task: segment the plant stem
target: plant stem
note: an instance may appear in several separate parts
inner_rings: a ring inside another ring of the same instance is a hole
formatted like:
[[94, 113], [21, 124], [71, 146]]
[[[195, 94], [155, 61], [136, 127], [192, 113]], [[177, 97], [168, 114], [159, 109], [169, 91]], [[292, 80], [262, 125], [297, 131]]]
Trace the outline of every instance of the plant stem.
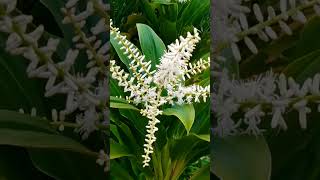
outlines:
[[[260, 102], [256, 101], [258, 102], [248, 102], [240, 103], [240, 110], [244, 111], [249, 108], [255, 107], [255, 106], [260, 104], [263, 109], [270, 110], [272, 109], [272, 104], [268, 102]], [[320, 95], [310, 95], [302, 97], [297, 97], [290, 99], [289, 106], [290, 107], [291, 107], [296, 103], [302, 100], [305, 100], [309, 102], [313, 102], [318, 103], [316, 102], [320, 101]]]

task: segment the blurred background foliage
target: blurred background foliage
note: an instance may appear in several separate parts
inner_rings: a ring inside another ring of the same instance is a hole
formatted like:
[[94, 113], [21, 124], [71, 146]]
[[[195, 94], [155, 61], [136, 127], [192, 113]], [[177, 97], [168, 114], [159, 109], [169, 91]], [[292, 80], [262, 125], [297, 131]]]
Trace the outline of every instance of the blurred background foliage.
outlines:
[[[288, 126], [288, 131], [280, 131], [277, 129], [270, 130], [270, 121], [271, 117], [267, 116], [265, 122], [261, 128], [266, 130], [263, 139], [245, 136], [239, 137], [230, 137], [223, 140], [218, 138], [213, 140], [211, 146], [212, 154], [215, 154], [216, 158], [212, 163], [219, 161], [222, 165], [224, 170], [218, 170], [229, 180], [254, 180], [258, 179], [284, 180], [284, 179], [297, 180], [303, 179], [314, 180], [320, 179], [320, 159], [319, 149], [320, 145], [319, 136], [320, 128], [318, 107], [314, 104], [309, 107], [312, 108], [312, 112], [307, 115], [308, 129], [302, 130], [299, 125], [299, 116], [297, 112], [292, 112], [284, 117]], [[232, 56], [230, 48], [225, 50], [231, 65], [227, 68], [239, 76], [236, 78], [247, 78], [254, 77], [271, 69], [276, 73], [283, 73], [288, 77], [292, 77], [301, 84], [309, 78], [320, 72], [320, 55], [319, 51], [320, 45], [320, 17], [316, 16], [312, 9], [307, 9], [304, 13], [308, 20], [305, 24], [289, 21], [289, 24], [293, 31], [293, 36], [288, 36], [281, 32], [277, 40], [270, 42], [264, 42], [257, 38], [253, 37], [253, 40], [259, 49], [259, 53], [254, 55], [248, 50], [245, 44], [240, 44], [239, 47], [242, 53], [243, 59], [239, 64]], [[279, 0], [255, 0], [246, 3], [250, 8], [254, 3], [258, 3], [262, 8], [263, 13], [267, 14], [266, 10], [269, 5], [273, 6], [279, 12]], [[252, 14], [252, 17], [248, 16], [248, 22], [254, 24], [256, 21]], [[212, 174], [212, 179], [220, 179], [216, 177]], [[275, 26], [274, 29], [278, 31], [280, 29]], [[216, 169], [211, 169], [212, 172], [216, 172]], [[210, 10], [214, 11], [214, 7]]]
[[[48, 98], [44, 98], [45, 81], [28, 78], [26, 73], [27, 61], [23, 57], [11, 55], [4, 51], [7, 37], [1, 33], [0, 36], [0, 142], [0, 179], [17, 180], [24, 180], [28, 179], [37, 180], [55, 179], [68, 180], [93, 180], [106, 179], [107, 175], [103, 172], [103, 168], [96, 163], [97, 153], [100, 149], [108, 149], [107, 135], [107, 131], [95, 132], [87, 139], [82, 141], [80, 136], [71, 128], [65, 127], [63, 132], [58, 131], [56, 126], [50, 125], [50, 121], [46, 118], [51, 118], [51, 110], [53, 107], [57, 109], [63, 109], [65, 102], [65, 97], [58, 95]], [[59, 38], [61, 41], [57, 53], [53, 56], [57, 60], [61, 60], [68, 48], [71, 48], [72, 27], [65, 25], [64, 27], [61, 23], [63, 16], [61, 10], [67, 1], [65, 0], [18, 0], [17, 9], [15, 13], [22, 13], [33, 16], [33, 26], [44, 25], [45, 33], [43, 40], [47, 39], [51, 37]], [[77, 63], [77, 67], [82, 68], [81, 62], [86, 61], [85, 57], [81, 56]], [[29, 115], [34, 106], [37, 110], [37, 117], [32, 117]], [[25, 115], [20, 114], [16, 111], [21, 108], [25, 110]], [[81, 0], [85, 6], [88, 0]], [[107, 36], [103, 38], [107, 41]]]

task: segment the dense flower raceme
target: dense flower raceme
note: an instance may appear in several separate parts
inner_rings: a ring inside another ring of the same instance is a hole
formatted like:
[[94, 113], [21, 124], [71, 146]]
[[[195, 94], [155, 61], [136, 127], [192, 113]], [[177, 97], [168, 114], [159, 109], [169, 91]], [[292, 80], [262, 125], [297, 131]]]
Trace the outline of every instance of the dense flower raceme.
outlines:
[[[316, 74], [313, 79], [308, 79], [301, 85], [297, 84], [292, 78], [287, 78], [282, 74], [277, 76], [271, 72], [247, 80], [235, 79], [233, 74], [229, 72], [225, 69], [225, 65], [229, 63], [230, 58], [224, 57], [223, 50], [230, 47], [233, 55], [237, 61], [241, 60], [241, 51], [237, 44], [242, 39], [250, 51], [255, 54], [258, 54], [258, 49], [250, 37], [257, 35], [261, 40], [265, 41], [276, 40], [280, 34], [273, 30], [273, 26], [279, 26], [283, 34], [291, 35], [293, 31], [288, 23], [290, 18], [300, 23], [305, 23], [307, 19], [303, 12], [313, 8], [313, 11], [307, 11], [319, 15], [319, 0], [279, 0], [279, 12], [271, 6], [263, 8], [256, 4], [251, 7], [247, 7], [245, 2], [241, 0], [216, 0], [212, 2], [216, 8], [213, 12], [213, 43], [214, 55], [211, 64], [211, 76], [214, 80], [212, 87], [211, 101], [215, 125], [214, 131], [217, 135], [222, 136], [242, 134], [250, 134], [259, 135], [263, 130], [260, 126], [261, 122], [270, 120], [270, 124], [271, 128], [279, 128], [285, 130], [288, 128], [285, 119], [285, 114], [295, 110], [299, 113], [299, 122], [302, 129], [307, 128], [307, 114], [312, 111], [307, 105], [314, 104], [319, 104], [319, 83], [320, 75]], [[253, 25], [247, 20], [247, 16], [253, 14], [258, 23]], [[266, 11], [267, 17], [263, 16]]]
[[[294, 21], [305, 23], [307, 19], [303, 12], [303, 11], [311, 8], [318, 15], [320, 15], [320, 0], [280, 0], [279, 4], [280, 6], [278, 13], [272, 6], [268, 6], [265, 10], [268, 16], [264, 16], [263, 9], [256, 3], [250, 8], [243, 5], [242, 0], [216, 0], [212, 2], [216, 10], [213, 13], [213, 26], [215, 27], [213, 31], [214, 51], [218, 51], [225, 46], [230, 45], [235, 59], [239, 61], [241, 60], [241, 54], [237, 43], [242, 40], [253, 54], [258, 54], [258, 49], [255, 44], [249, 36], [257, 35], [262, 41], [268, 41], [277, 39], [279, 35], [272, 26], [279, 26], [282, 32], [288, 35], [292, 35], [292, 28], [285, 22], [288, 22], [290, 18]], [[247, 19], [247, 15], [253, 14], [257, 21], [257, 24], [250, 25]]]
[[[107, 96], [108, 88], [106, 59], [108, 58], [108, 53], [110, 46], [108, 42], [103, 44], [101, 40], [97, 40], [97, 36], [102, 33], [106, 33], [107, 28], [106, 23], [108, 15], [106, 14], [110, 7], [101, 0], [89, 0], [87, 4], [87, 9], [76, 15], [76, 7], [78, 0], [71, 0], [66, 3], [66, 7], [61, 10], [66, 16], [62, 23], [71, 24], [75, 31], [76, 36], [72, 39], [76, 43], [76, 47], [68, 50], [63, 61], [59, 62], [53, 59], [53, 55], [56, 51], [59, 44], [59, 39], [50, 38], [45, 46], [40, 46], [38, 42], [44, 33], [44, 27], [41, 25], [32, 31], [27, 32], [28, 26], [32, 21], [32, 16], [22, 14], [18, 14], [14, 11], [16, 7], [16, 0], [0, 0], [0, 31], [9, 34], [6, 44], [6, 50], [14, 55], [21, 55], [30, 61], [27, 71], [28, 76], [32, 78], [40, 78], [47, 79], [45, 90], [45, 96], [48, 97], [58, 94], [66, 94], [66, 108], [59, 111], [52, 109], [52, 118], [55, 123], [61, 124], [59, 129], [63, 130], [63, 121], [67, 118], [69, 114], [76, 112], [77, 114], [75, 121], [78, 125], [77, 131], [81, 133], [83, 138], [87, 138], [90, 133], [100, 127], [105, 128], [107, 124]], [[88, 58], [87, 68], [86, 72], [77, 73], [73, 73], [72, 68], [75, 63], [79, 53], [82, 49], [86, 51]], [[97, 13], [102, 18], [91, 30], [91, 36], [89, 37], [81, 30], [86, 23], [86, 18]], [[102, 159], [106, 166], [106, 157], [101, 155], [97, 162], [103, 166]]]
[[[112, 78], [118, 80], [118, 85], [124, 87], [124, 92], [128, 92], [131, 94], [126, 97], [127, 101], [137, 104], [142, 104], [144, 108], [140, 110], [141, 114], [149, 119], [148, 125], [146, 127], [148, 135], [146, 135], [144, 149], [145, 154], [141, 156], [144, 158], [143, 167], [148, 166], [151, 159], [150, 156], [153, 152], [153, 144], [156, 140], [155, 133], [158, 129], [155, 125], [160, 122], [157, 116], [162, 114], [160, 107], [165, 104], [179, 104], [179, 105], [187, 103], [200, 102], [200, 100], [206, 101], [210, 92], [210, 86], [203, 87], [196, 85], [185, 86], [184, 81], [194, 75], [200, 73], [209, 67], [210, 59], [205, 60], [201, 59], [193, 64], [189, 62], [196, 45], [200, 41], [199, 32], [194, 28], [194, 34], [188, 33], [186, 38], [181, 37], [175, 42], [168, 46], [168, 50], [164, 53], [160, 60], [160, 64], [157, 65], [156, 70], [152, 70], [151, 60], [145, 60], [145, 56], [141, 54], [137, 48], [130, 42], [126, 38], [126, 36], [120, 34], [119, 29], [115, 27], [114, 28], [111, 21], [111, 34], [115, 34], [115, 39], [122, 47], [123, 54], [125, 54], [131, 61], [129, 65], [132, 73], [132, 76], [116, 65], [116, 63], [113, 59], [110, 63], [110, 71], [112, 74]], [[166, 95], [163, 95], [163, 91], [167, 91]]]
[[[263, 130], [259, 127], [260, 123], [264, 120], [270, 121], [271, 128], [279, 128], [283, 130], [287, 130], [287, 125], [285, 121], [284, 115], [294, 110], [298, 112], [299, 116], [299, 124], [302, 129], [307, 129], [307, 114], [311, 112], [311, 109], [307, 106], [312, 103], [318, 104], [318, 111], [320, 111], [320, 74], [316, 74], [313, 78], [308, 78], [301, 86], [291, 78], [286, 78], [284, 74], [276, 75], [271, 71], [252, 80], [236, 80], [229, 78], [225, 71], [221, 74], [219, 84], [214, 91], [212, 96], [213, 110], [217, 121], [217, 125], [214, 131], [220, 136], [234, 135], [243, 133], [248, 134], [259, 135]], [[238, 112], [242, 112], [243, 116], [240, 120], [238, 117], [236, 121], [233, 115]]]

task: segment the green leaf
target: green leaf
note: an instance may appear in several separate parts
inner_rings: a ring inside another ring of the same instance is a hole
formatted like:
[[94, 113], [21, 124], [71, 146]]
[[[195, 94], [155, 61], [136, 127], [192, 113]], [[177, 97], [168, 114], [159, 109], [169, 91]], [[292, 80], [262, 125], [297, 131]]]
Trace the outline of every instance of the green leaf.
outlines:
[[116, 137], [117, 141], [119, 141], [120, 144], [123, 144], [123, 142], [117, 127], [116, 125], [110, 124], [110, 129], [113, 135]]
[[114, 102], [127, 103], [129, 102], [126, 100], [126, 99], [113, 96], [110, 96], [110, 101]]
[[20, 108], [28, 109], [29, 110], [33, 107], [37, 107], [38, 113], [43, 113], [45, 108], [43, 104], [43, 100], [42, 96], [43, 92], [43, 88], [39, 83], [39, 82], [28, 78], [26, 71], [27, 66], [24, 58], [16, 56], [12, 56], [5, 52], [0, 47], [0, 100], [1, 98], [0, 105], [0, 109], [4, 109], [4, 108], [13, 110], [17, 110]]
[[111, 108], [124, 109], [129, 109], [137, 111], [139, 111], [139, 109], [134, 106], [130, 104], [124, 103], [120, 103], [110, 102], [110, 106]]
[[210, 117], [210, 101], [205, 102], [207, 103], [202, 103], [194, 104], [194, 106], [196, 114], [195, 121], [192, 127], [191, 132], [197, 134], [209, 134], [209, 128], [211, 124]]
[[213, 167], [212, 171], [219, 177], [225, 180], [269, 180], [271, 175], [271, 155], [267, 143], [263, 137], [245, 136], [229, 136], [231, 137], [219, 138], [214, 138], [211, 149], [212, 153], [212, 163]]
[[134, 178], [132, 178], [132, 177], [129, 173], [128, 169], [117, 162], [111, 161], [111, 169], [110, 167], [111, 180], [134, 180]]
[[73, 31], [70, 25], [63, 24], [62, 21], [64, 19], [64, 15], [62, 14], [61, 7], [62, 9], [65, 5], [65, 4], [64, 0], [57, 0], [53, 1], [51, 0], [40, 0], [41, 3], [48, 8], [54, 17], [58, 25], [62, 31], [66, 40], [71, 41], [73, 36]]
[[[121, 49], [122, 45], [120, 45], [118, 40], [116, 38], [116, 34], [114, 33], [110, 33], [110, 41], [115, 50], [116, 50], [117, 54], [122, 62], [126, 65], [127, 69], [131, 72], [130, 67], [131, 59], [126, 55], [125, 55], [123, 50]], [[137, 47], [133, 45], [134, 48], [138, 48]]]
[[152, 24], [153, 28], [159, 28], [159, 21], [156, 13], [156, 9], [157, 11], [159, 7], [158, 7], [159, 5], [154, 3], [150, 3], [149, 0], [141, 0], [140, 2], [142, 3], [142, 7], [144, 12], [151, 23], [149, 24]]
[[45, 132], [56, 133], [55, 129], [51, 127], [48, 120], [37, 117], [31, 117], [30, 115], [18, 113], [19, 112], [4, 110], [0, 110], [0, 128], [9, 128], [31, 130], [35, 130]]
[[109, 83], [110, 91], [110, 96], [124, 96], [124, 93], [121, 87], [118, 86], [117, 81], [111, 78], [109, 80], [110, 85]]
[[192, 176], [191, 178], [190, 176], [190, 180], [201, 180], [210, 179], [210, 164], [209, 164], [205, 166], [196, 171]]
[[84, 155], [76, 153], [53, 150], [33, 149], [29, 149], [28, 152], [33, 164], [37, 169], [51, 177], [55, 179], [62, 179], [60, 180], [69, 179], [85, 180], [92, 179], [93, 175], [95, 180], [103, 180], [107, 178], [107, 174], [103, 170], [103, 166], [99, 166], [96, 162], [97, 157], [84, 156]]
[[[88, 179], [94, 171], [96, 175], [96, 179], [105, 179], [99, 175], [104, 175], [102, 168], [99, 168], [95, 162], [98, 155], [98, 153], [93, 152], [78, 142], [70, 138], [57, 134], [54, 128], [51, 127], [49, 122], [45, 119], [40, 118], [5, 110], [0, 110], [0, 145], [7, 145], [27, 148], [33, 163], [38, 169], [48, 175], [57, 179]], [[58, 167], [55, 165], [61, 163]]]
[[318, 72], [318, 68], [320, 67], [320, 50], [317, 50], [303, 56], [295, 60], [286, 67], [283, 71], [283, 73], [290, 77], [296, 78], [295, 79], [299, 82], [303, 82], [307, 77], [311, 77], [313, 75]]
[[[74, 36], [74, 30], [70, 24], [63, 24], [62, 22], [65, 16], [63, 14], [61, 10], [65, 5], [65, 4], [64, 0], [54, 0], [56, 1], [48, 0], [40, 0], [40, 1], [51, 13], [54, 18], [56, 23], [63, 34], [63, 38], [57, 37], [52, 35], [48, 33], [49, 37], [51, 37], [57, 39], [59, 38], [60, 42], [59, 44], [56, 52], [60, 59], [64, 59], [67, 52], [71, 45], [72, 39]], [[77, 61], [77, 65], [83, 61]], [[79, 55], [79, 57], [82, 57], [82, 55]]]
[[120, 144], [111, 139], [110, 142], [110, 159], [114, 159], [126, 156], [134, 156], [130, 153], [129, 153], [126, 147], [126, 146]]
[[170, 152], [170, 156], [172, 160], [171, 167], [171, 171], [168, 175], [172, 177], [178, 177], [183, 171], [189, 162], [190, 163], [194, 162], [197, 160], [201, 157], [209, 155], [210, 151], [209, 150], [209, 143], [200, 139], [197, 137], [193, 135], [187, 135], [189, 136], [184, 136], [181, 138], [173, 141], [171, 147]]
[[128, 119], [137, 130], [138, 131], [142, 134], [145, 134], [145, 127], [147, 124], [148, 123], [148, 119], [146, 117], [142, 116], [140, 112], [136, 111], [129, 110], [125, 109], [119, 109], [120, 114], [124, 117]]
[[303, 56], [312, 52], [313, 51], [320, 49], [320, 43], [316, 37], [318, 37], [320, 29], [320, 17], [316, 16], [312, 18], [311, 18], [304, 27], [302, 31], [301, 32], [299, 40], [297, 41], [296, 46], [289, 50], [288, 51], [285, 55], [288, 55], [291, 59], [295, 59]]
[[179, 28], [177, 29], [181, 29], [189, 25], [195, 25], [201, 22], [201, 20], [205, 15], [209, 15], [210, 11], [210, 1], [208, 0], [199, 1], [195, 0], [192, 0], [188, 5], [182, 12], [179, 19]]
[[148, 25], [142, 24], [137, 24], [137, 26], [139, 37], [140, 43], [142, 50], [143, 54], [145, 55], [147, 60], [151, 60], [152, 62], [152, 67], [155, 68], [157, 64], [159, 64], [161, 56], [163, 55], [166, 50], [165, 44], [163, 42], [159, 37]]
[[188, 134], [194, 122], [195, 118], [195, 112], [194, 108], [192, 104], [186, 104], [184, 105], [177, 105], [171, 108], [165, 109], [162, 114], [165, 115], [169, 116], [172, 115], [176, 116], [183, 124]]
[[161, 22], [159, 25], [159, 29], [162, 40], [167, 44], [169, 44], [176, 40], [177, 38], [177, 27], [178, 9], [178, 4], [176, 3], [173, 3], [169, 4], [161, 4], [159, 8], [160, 9], [159, 16], [159, 22]]
[[67, 151], [76, 152], [83, 154], [94, 156], [98, 155], [97, 154], [97, 153], [91, 151], [76, 141], [70, 138], [69, 138], [59, 135], [33, 131], [20, 130], [0, 128], [0, 145], [7, 145], [23, 147], [29, 148], [50, 149], [58, 149]]
[[131, 128], [130, 128], [120, 120], [121, 116], [120, 117], [116, 117], [111, 114], [110, 119], [116, 125], [110, 124], [110, 128], [113, 134], [117, 137], [118, 141], [121, 145], [125, 145], [131, 152], [135, 152], [135, 154], [141, 149], [142, 149], [137, 142], [137, 140], [139, 136], [139, 134], [131, 132], [135, 129]]
[[198, 134], [200, 135], [191, 133], [190, 135], [196, 136], [198, 138], [205, 141], [210, 142], [210, 134]]
[[[187, 161], [190, 159], [186, 159], [186, 157], [189, 153], [190, 156], [198, 155], [196, 154], [202, 153], [203, 149], [209, 150], [209, 144], [207, 141], [200, 139], [197, 137], [193, 135], [189, 135], [187, 136], [183, 136], [182, 138], [178, 139], [175, 140], [171, 142], [172, 144], [171, 143], [172, 146], [170, 151], [170, 155], [172, 159], [178, 159], [182, 157], [185, 157], [183, 158]], [[202, 155], [203, 156], [207, 154]]]

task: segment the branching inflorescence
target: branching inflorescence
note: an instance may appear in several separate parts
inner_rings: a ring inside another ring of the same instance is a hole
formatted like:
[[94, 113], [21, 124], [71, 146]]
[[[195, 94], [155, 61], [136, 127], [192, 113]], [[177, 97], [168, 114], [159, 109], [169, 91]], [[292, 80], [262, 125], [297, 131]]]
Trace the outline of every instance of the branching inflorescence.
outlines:
[[151, 60], [145, 60], [145, 56], [130, 42], [120, 32], [118, 28], [114, 27], [111, 21], [111, 34], [115, 34], [115, 39], [121, 47], [122, 51], [131, 61], [129, 65], [131, 73], [131, 75], [119, 67], [113, 59], [110, 63], [110, 71], [112, 74], [112, 78], [118, 80], [118, 85], [124, 87], [124, 92], [128, 92], [131, 94], [126, 97], [127, 101], [131, 102], [137, 105], [141, 104], [144, 108], [140, 110], [141, 114], [149, 119], [148, 125], [146, 126], [147, 132], [145, 139], [143, 160], [143, 167], [148, 166], [151, 159], [150, 156], [153, 152], [153, 144], [156, 140], [155, 132], [159, 129], [155, 125], [160, 122], [157, 116], [162, 114], [160, 107], [165, 104], [178, 105], [187, 103], [200, 102], [200, 100], [206, 101], [210, 92], [210, 86], [203, 87], [196, 85], [185, 86], [184, 81], [194, 75], [202, 72], [209, 67], [209, 58], [206, 60], [201, 59], [193, 64], [189, 62], [196, 45], [200, 40], [198, 29], [194, 29], [194, 34], [188, 33], [186, 38], [181, 37], [175, 42], [168, 46], [168, 50], [161, 56], [160, 63], [156, 67], [152, 67]]
[[[258, 54], [258, 49], [250, 37], [255, 35], [265, 42], [277, 39], [279, 35], [275, 30], [273, 26], [279, 26], [282, 32], [288, 35], [292, 35], [292, 28], [286, 22], [290, 20], [290, 18], [294, 21], [301, 23], [306, 23], [307, 19], [303, 11], [312, 8], [317, 15], [320, 15], [320, 0], [303, 0], [299, 1], [293, 0], [280, 0], [279, 3], [280, 8], [278, 13], [271, 5], [266, 8], [267, 15], [265, 17], [261, 7], [256, 2], [251, 8], [241, 5], [241, 1], [235, 1], [229, 0], [225, 1], [217, 0], [214, 5], [217, 7], [213, 17], [213, 21], [215, 25], [214, 34], [215, 45], [214, 50], [216, 54], [222, 49], [228, 46], [230, 46], [236, 60], [241, 61], [241, 54], [237, 43], [243, 40], [250, 51], [254, 54]], [[246, 14], [250, 13], [251, 9], [258, 23], [253, 25], [248, 22]]]
[[[307, 79], [302, 86], [297, 83], [291, 78], [287, 78], [282, 74], [278, 76], [270, 72], [251, 80], [243, 81], [230, 79], [226, 73], [221, 77], [219, 86], [212, 96], [213, 96], [213, 110], [216, 115], [217, 121], [216, 133], [221, 136], [225, 136], [235, 134], [249, 134], [258, 135], [263, 131], [259, 126], [264, 119], [271, 119], [270, 124], [271, 128], [279, 128], [285, 130], [288, 128], [283, 116], [288, 113], [295, 110], [299, 113], [299, 124], [302, 129], [307, 129], [307, 114], [311, 112], [311, 109], [307, 106], [310, 104], [318, 104], [318, 110], [319, 112], [320, 88], [320, 74], [317, 74], [312, 78]], [[243, 112], [243, 117], [235, 121], [234, 115], [238, 112]]]
[[[242, 134], [247, 134], [260, 135], [263, 130], [260, 124], [270, 118], [270, 127], [285, 130], [289, 127], [285, 120], [285, 115], [293, 111], [297, 111], [299, 115], [299, 124], [302, 129], [307, 129], [307, 114], [311, 112], [310, 104], [318, 104], [318, 112], [320, 99], [319, 88], [320, 75], [316, 74], [313, 78], [309, 78], [301, 85], [295, 82], [293, 78], [287, 78], [284, 74], [276, 75], [271, 71], [255, 78], [244, 80], [236, 79], [230, 71], [225, 68], [224, 64], [231, 59], [224, 57], [223, 49], [230, 48], [234, 57], [238, 62], [242, 59], [240, 50], [237, 44], [242, 41], [253, 54], [258, 54], [258, 49], [251, 38], [255, 36], [264, 41], [276, 40], [280, 36], [276, 29], [281, 30], [283, 35], [293, 35], [293, 29], [289, 23], [297, 22], [300, 23], [306, 23], [307, 17], [304, 12], [312, 12], [309, 16], [315, 15], [320, 15], [319, 0], [279, 0], [279, 10], [269, 6], [263, 10], [256, 2], [251, 8], [244, 5], [241, 0], [237, 1], [229, 0], [215, 0], [213, 5], [216, 7], [213, 13], [213, 38], [214, 60], [211, 65], [214, 81], [212, 93], [212, 110], [214, 114], [215, 124], [214, 132], [220, 136], [224, 136]], [[252, 22], [247, 20], [247, 14], [253, 14], [258, 23], [251, 25]]]
[[[6, 44], [6, 50], [14, 55], [20, 55], [26, 58], [30, 62], [27, 68], [27, 73], [29, 77], [47, 79], [45, 90], [45, 96], [48, 97], [58, 94], [66, 94], [66, 108], [59, 111], [52, 109], [52, 118], [56, 124], [60, 124], [60, 129], [62, 130], [66, 118], [72, 113], [78, 113], [75, 120], [77, 129], [81, 134], [83, 138], [87, 138], [91, 132], [99, 128], [106, 129], [107, 125], [107, 101], [108, 95], [107, 66], [106, 62], [110, 45], [107, 41], [98, 40], [98, 35], [107, 34], [107, 25], [108, 17], [107, 13], [110, 7], [101, 0], [88, 0], [87, 7], [83, 12], [78, 12], [77, 4], [78, 0], [71, 0], [66, 3], [66, 7], [61, 10], [66, 15], [62, 23], [71, 24], [75, 33], [73, 40], [76, 44], [75, 48], [70, 48], [67, 52], [63, 61], [54, 58], [53, 54], [56, 53], [60, 40], [57, 38], [48, 38], [46, 46], [40, 46], [39, 39], [43, 39], [44, 27], [41, 25], [29, 32], [29, 27], [32, 22], [32, 16], [14, 12], [16, 8], [16, 0], [0, 0], [0, 31], [9, 34]], [[87, 68], [84, 72], [74, 72], [73, 67], [81, 50], [86, 52], [88, 57]], [[93, 15], [98, 15], [100, 19], [95, 26], [91, 28], [90, 38], [81, 30], [86, 24], [86, 19]], [[107, 160], [106, 156], [101, 155], [97, 162], [103, 166], [102, 159], [104, 159], [105, 165]]]

